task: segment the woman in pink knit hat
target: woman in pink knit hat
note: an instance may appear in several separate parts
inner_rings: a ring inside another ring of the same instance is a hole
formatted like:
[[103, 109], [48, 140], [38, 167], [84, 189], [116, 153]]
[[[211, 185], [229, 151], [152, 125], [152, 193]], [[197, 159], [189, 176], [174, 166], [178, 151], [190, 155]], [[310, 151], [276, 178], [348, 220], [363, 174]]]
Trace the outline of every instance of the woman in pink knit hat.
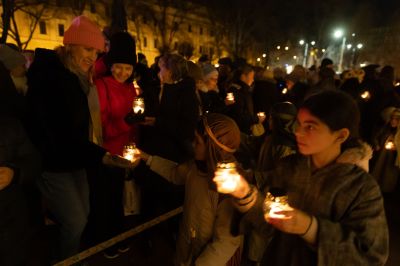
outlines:
[[111, 164], [123, 167], [134, 167], [129, 161], [117, 156], [111, 156], [102, 146], [102, 129], [97, 91], [92, 82], [92, 69], [97, 56], [104, 48], [104, 38], [98, 26], [85, 16], [80, 16], [73, 19], [72, 24], [65, 32], [63, 41], [64, 45], [53, 50], [41, 49], [35, 49], [35, 59], [28, 72], [28, 98], [30, 111], [27, 128], [33, 141], [41, 153], [43, 162], [42, 174], [38, 181], [39, 187], [49, 209], [56, 221], [60, 226], [60, 237], [55, 256], [56, 260], [64, 259], [78, 252], [81, 235], [86, 225], [89, 211], [89, 193], [86, 168], [96, 168], [100, 163]]

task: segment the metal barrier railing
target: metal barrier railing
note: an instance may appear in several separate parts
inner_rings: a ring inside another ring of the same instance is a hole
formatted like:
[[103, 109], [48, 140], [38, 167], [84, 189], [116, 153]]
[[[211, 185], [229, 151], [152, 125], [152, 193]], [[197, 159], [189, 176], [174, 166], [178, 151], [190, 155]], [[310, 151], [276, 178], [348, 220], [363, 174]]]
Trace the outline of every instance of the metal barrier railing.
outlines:
[[158, 224], [170, 218], [179, 214], [184, 210], [182, 206], [175, 209], [153, 219], [129, 230], [114, 237], [95, 246], [85, 250], [75, 255], [57, 263], [53, 266], [67, 266], [72, 265], [85, 259], [116, 244], [141, 232]]

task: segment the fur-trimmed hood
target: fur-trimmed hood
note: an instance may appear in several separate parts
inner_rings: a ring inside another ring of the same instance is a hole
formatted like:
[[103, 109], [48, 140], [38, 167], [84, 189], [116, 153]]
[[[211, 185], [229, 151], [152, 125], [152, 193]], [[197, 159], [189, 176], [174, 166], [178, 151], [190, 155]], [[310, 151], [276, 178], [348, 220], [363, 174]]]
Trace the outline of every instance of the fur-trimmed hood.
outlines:
[[341, 163], [347, 163], [354, 164], [365, 170], [367, 173], [369, 170], [369, 161], [372, 157], [372, 152], [373, 154], [372, 148], [368, 144], [364, 142], [360, 142], [360, 145], [356, 147], [347, 149], [341, 153], [341, 155], [337, 158], [336, 162]]

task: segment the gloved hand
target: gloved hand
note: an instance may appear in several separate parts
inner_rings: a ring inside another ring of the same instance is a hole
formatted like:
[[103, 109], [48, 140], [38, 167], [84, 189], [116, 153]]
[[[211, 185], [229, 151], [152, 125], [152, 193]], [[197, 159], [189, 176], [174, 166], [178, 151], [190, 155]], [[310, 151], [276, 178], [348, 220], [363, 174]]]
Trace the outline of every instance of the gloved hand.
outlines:
[[107, 166], [123, 168], [128, 169], [133, 169], [137, 167], [140, 162], [140, 159], [138, 159], [132, 162], [118, 155], [111, 155], [108, 151], [104, 156], [102, 160], [103, 164], [107, 165]]

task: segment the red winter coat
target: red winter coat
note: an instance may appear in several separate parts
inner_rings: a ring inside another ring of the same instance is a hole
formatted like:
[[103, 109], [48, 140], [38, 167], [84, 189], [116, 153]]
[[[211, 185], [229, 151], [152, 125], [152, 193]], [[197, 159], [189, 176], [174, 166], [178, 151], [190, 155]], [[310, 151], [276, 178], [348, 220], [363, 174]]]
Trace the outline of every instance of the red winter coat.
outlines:
[[123, 146], [130, 142], [137, 142], [137, 127], [128, 125], [124, 120], [125, 116], [131, 111], [133, 101], [136, 96], [136, 92], [132, 83], [120, 83], [111, 76], [108, 76], [95, 80], [95, 85], [97, 87], [101, 111], [101, 116], [103, 132], [103, 147], [107, 149], [110, 153], [122, 155]]

